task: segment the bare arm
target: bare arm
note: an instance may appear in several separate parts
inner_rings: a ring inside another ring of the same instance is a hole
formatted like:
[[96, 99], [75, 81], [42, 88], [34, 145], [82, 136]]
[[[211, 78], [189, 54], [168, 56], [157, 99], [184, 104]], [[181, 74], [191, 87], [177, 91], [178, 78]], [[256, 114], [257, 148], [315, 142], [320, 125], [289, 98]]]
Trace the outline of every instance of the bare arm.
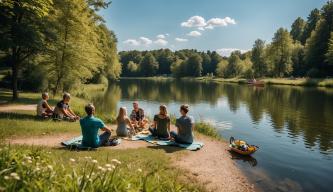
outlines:
[[73, 114], [69, 113], [69, 111], [62, 108], [61, 109], [62, 113], [69, 117], [73, 116], [71, 115]]
[[132, 124], [133, 123], [131, 123], [129, 118], [127, 118], [126, 121], [128, 126], [133, 130], [134, 128]]
[[101, 130], [106, 132], [111, 133], [111, 129], [107, 127], [103, 127], [102, 129], [101, 127]]
[[54, 109], [52, 108], [51, 108], [49, 104], [46, 102], [44, 102], [45, 106], [47, 109], [52, 111]]
[[70, 109], [72, 108], [68, 108], [68, 112], [73, 116], [78, 116]]

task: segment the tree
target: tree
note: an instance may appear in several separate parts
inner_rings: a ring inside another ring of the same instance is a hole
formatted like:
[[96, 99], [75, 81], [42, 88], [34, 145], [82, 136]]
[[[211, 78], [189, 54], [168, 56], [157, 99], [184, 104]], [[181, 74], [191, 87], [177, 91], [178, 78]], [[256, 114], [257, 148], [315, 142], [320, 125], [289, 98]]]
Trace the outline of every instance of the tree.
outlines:
[[227, 76], [227, 73], [228, 61], [224, 59], [222, 59], [218, 64], [217, 66], [216, 73], [218, 77], [223, 77], [223, 78]]
[[315, 29], [311, 34], [310, 38], [307, 40], [305, 48], [305, 60], [309, 67], [312, 68], [316, 68], [323, 72], [324, 73], [328, 74], [332, 74], [333, 70], [327, 62], [325, 54], [327, 54], [329, 46], [330, 33], [333, 31], [333, 1], [329, 1], [326, 5], [323, 6], [322, 11], [322, 16], [320, 20], [318, 22]]
[[201, 54], [202, 59], [203, 59], [202, 63], [203, 69], [203, 75], [205, 75], [211, 72], [210, 69], [211, 71], [211, 66], [210, 66], [211, 64], [211, 60], [210, 55], [204, 52]]
[[198, 77], [202, 75], [202, 59], [200, 55], [198, 54], [194, 54], [188, 58], [187, 62], [188, 74], [192, 76]]
[[269, 57], [272, 63], [273, 69], [273, 76], [282, 77], [287, 74], [289, 74], [292, 70], [292, 59], [291, 61], [292, 55], [292, 38], [291, 38], [289, 33], [287, 29], [280, 28], [274, 35], [271, 46], [270, 47], [269, 53]]
[[263, 40], [259, 39], [257, 39], [254, 44], [252, 50], [252, 55], [251, 60], [253, 64], [254, 75], [257, 77], [261, 77], [265, 75], [267, 71], [267, 64], [265, 60], [265, 43]]
[[134, 76], [138, 73], [139, 69], [138, 64], [137, 64], [132, 61], [130, 61], [127, 66], [129, 68], [127, 69], [130, 75], [130, 76]]
[[153, 55], [149, 52], [147, 53], [146, 53], [141, 63], [140, 64], [140, 70], [142, 74], [142, 75], [147, 76], [153, 76], [155, 75], [157, 71], [159, 66], [158, 63]]
[[171, 72], [170, 67], [171, 65], [174, 61], [174, 56], [172, 51], [168, 49], [160, 49], [162, 50], [158, 50], [158, 53], [157, 60], [159, 64], [158, 74], [170, 74]]
[[293, 66], [292, 64], [293, 72], [292, 74], [295, 76], [304, 76], [307, 70], [304, 60], [304, 47], [300, 42], [296, 42], [293, 46], [292, 51], [292, 60]]
[[328, 51], [325, 55], [326, 57], [326, 61], [329, 65], [333, 66], [333, 32], [331, 32], [331, 36], [330, 38]]
[[240, 53], [239, 51], [235, 51], [233, 52], [232, 52], [228, 60], [227, 72], [227, 76], [230, 77], [235, 77], [241, 74], [242, 72], [242, 61], [239, 57]]
[[88, 79], [92, 78], [94, 74], [103, 66], [105, 66], [105, 61], [110, 59], [109, 56], [102, 57], [99, 40], [100, 37], [97, 28], [94, 15], [85, 0], [54, 0], [54, 6], [55, 10], [50, 18], [53, 22], [54, 30], [57, 38], [49, 48], [49, 52], [46, 59], [49, 64], [49, 69], [51, 86], [54, 94], [58, 92], [61, 87], [64, 91], [70, 89], [77, 84], [84, 82]]
[[321, 16], [320, 17], [320, 12], [317, 8], [313, 10], [312, 10], [307, 19], [306, 25], [305, 25], [301, 41], [302, 45], [305, 45], [306, 41], [311, 35], [312, 31], [315, 29], [318, 22]]
[[222, 59], [222, 58], [216, 51], [212, 51], [214, 52], [211, 52], [210, 56], [211, 60], [211, 63], [208, 71], [206, 72], [211, 73], [215, 73], [216, 67], [217, 69], [217, 65]]
[[45, 34], [46, 28], [45, 30], [43, 20], [48, 14], [53, 1], [49, 0], [2, 0], [0, 3], [0, 50], [4, 51], [9, 57], [9, 61], [12, 68], [12, 83], [13, 99], [18, 99], [18, 75], [23, 63], [29, 58], [44, 50], [46, 37]]
[[291, 29], [290, 33], [294, 41], [300, 41], [301, 43], [303, 36], [303, 34], [306, 23], [302, 18], [298, 17], [294, 22], [291, 27]]

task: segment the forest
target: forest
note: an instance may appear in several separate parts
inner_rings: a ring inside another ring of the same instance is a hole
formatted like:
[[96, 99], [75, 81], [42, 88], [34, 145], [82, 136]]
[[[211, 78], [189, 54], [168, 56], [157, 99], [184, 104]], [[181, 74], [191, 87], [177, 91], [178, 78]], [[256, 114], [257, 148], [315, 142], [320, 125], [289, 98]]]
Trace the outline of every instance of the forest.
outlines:
[[274, 35], [270, 44], [260, 39], [254, 41], [253, 48], [245, 53], [238, 51], [233, 51], [229, 57], [222, 57], [217, 52], [213, 51], [183, 50], [172, 51], [168, 49], [164, 49], [148, 51], [139, 51], [135, 50], [127, 51], [121, 51], [119, 54], [122, 65], [122, 76], [158, 76], [162, 75], [180, 77], [191, 76], [195, 77], [204, 76], [216, 76], [225, 78], [242, 77], [246, 78], [261, 77], [327, 77], [333, 76], [333, 1], [329, 1], [320, 9], [313, 9], [305, 20], [299, 16], [292, 24], [290, 32], [284, 28], [279, 28]]
[[284, 28], [278, 29], [274, 35], [270, 44], [260, 39], [255, 40], [252, 49], [244, 53], [233, 51], [229, 57], [223, 57], [215, 51], [200, 51], [193, 49], [188, 49], [172, 51], [168, 49], [141, 51], [134, 50], [117, 52], [117, 38], [114, 32], [107, 28], [105, 21], [97, 12], [111, 6], [111, 2], [103, 0], [1, 0], [0, 5], [0, 86], [12, 89], [14, 99], [18, 98], [19, 90], [41, 91], [48, 90], [55, 94], [77, 88], [82, 84], [91, 83], [106, 83], [110, 80], [125, 77], [169, 76], [178, 77], [195, 77], [204, 76], [228, 78], [239, 77], [247, 78], [274, 77], [301, 77], [324, 78], [333, 76], [333, 0], [328, 1], [321, 9], [313, 9], [305, 20], [299, 17], [292, 23], [290, 32]]
[[103, 0], [1, 0], [0, 5], [0, 68], [10, 70], [2, 70], [2, 77], [1, 86], [13, 89], [13, 99], [18, 98], [18, 90], [50, 90], [54, 94], [76, 88], [83, 83], [106, 81], [109, 79], [119, 78], [121, 71], [121, 65], [119, 62], [117, 52], [117, 40], [115, 34], [105, 26], [105, 22], [102, 17], [97, 14], [100, 9], [106, 9], [111, 3]]

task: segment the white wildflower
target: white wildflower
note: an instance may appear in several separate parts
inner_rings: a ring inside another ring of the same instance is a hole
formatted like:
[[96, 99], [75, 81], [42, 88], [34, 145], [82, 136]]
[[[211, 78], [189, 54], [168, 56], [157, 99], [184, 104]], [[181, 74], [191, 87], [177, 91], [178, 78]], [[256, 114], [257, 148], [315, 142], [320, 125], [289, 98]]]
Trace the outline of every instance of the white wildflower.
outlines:
[[41, 170], [39, 167], [36, 167], [35, 171], [37, 171], [37, 172]]
[[53, 166], [51, 165], [47, 165], [47, 168], [51, 170], [53, 170]]
[[30, 164], [33, 162], [30, 160], [26, 161]]
[[92, 163], [98, 163], [98, 161], [94, 159], [93, 161], [92, 159]]
[[12, 177], [18, 176], [18, 174], [14, 172], [13, 172], [9, 175]]
[[108, 171], [112, 171], [112, 168], [108, 167], [110, 168], [107, 168]]
[[111, 161], [118, 164], [122, 164], [121, 163], [120, 161], [116, 159], [112, 159]]
[[72, 162], [75, 162], [75, 159], [72, 158], [68, 159]]
[[102, 170], [102, 167], [100, 166], [97, 167], [98, 170]]
[[136, 170], [139, 172], [142, 172], [142, 169], [140, 168]]
[[9, 180], [11, 178], [8, 176], [4, 176], [5, 181], [6, 180]]
[[104, 166], [110, 168], [111, 166], [111, 164], [107, 164]]

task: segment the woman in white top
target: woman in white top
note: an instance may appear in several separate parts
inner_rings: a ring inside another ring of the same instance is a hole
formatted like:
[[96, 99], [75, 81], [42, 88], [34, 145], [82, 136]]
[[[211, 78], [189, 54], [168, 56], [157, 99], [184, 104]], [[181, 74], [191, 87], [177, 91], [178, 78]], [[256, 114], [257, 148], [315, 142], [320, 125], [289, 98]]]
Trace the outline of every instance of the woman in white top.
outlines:
[[42, 93], [42, 99], [37, 105], [37, 116], [42, 117], [51, 117], [53, 115], [53, 111], [52, 106], [51, 108], [47, 101], [49, 98], [49, 97], [48, 93], [44, 92], [46, 93]]
[[[130, 132], [134, 133], [134, 128], [130, 121], [129, 117], [127, 116], [127, 112], [126, 108], [122, 107], [120, 107], [118, 115], [116, 120], [117, 122], [117, 131], [116, 129], [117, 136], [124, 137], [130, 136], [129, 135]], [[131, 131], [128, 130], [130, 129], [126, 126], [129, 126]]]

